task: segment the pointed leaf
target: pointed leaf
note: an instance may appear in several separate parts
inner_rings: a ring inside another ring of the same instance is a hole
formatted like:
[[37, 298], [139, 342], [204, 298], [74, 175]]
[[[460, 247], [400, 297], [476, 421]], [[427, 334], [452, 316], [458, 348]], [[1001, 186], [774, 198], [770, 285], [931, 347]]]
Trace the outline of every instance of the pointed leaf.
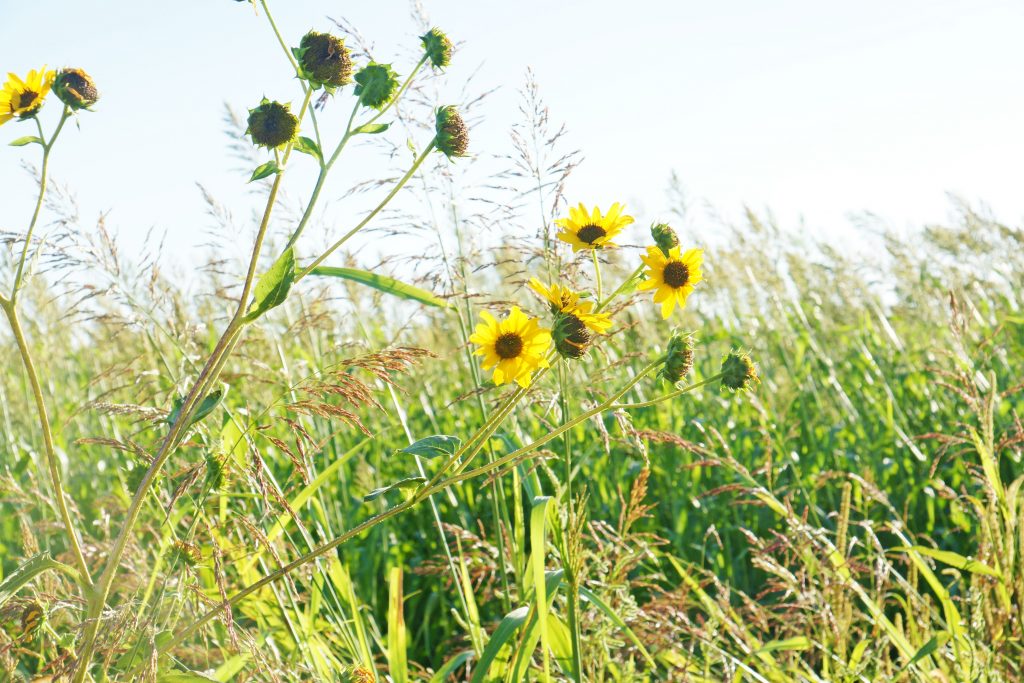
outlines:
[[267, 272], [261, 276], [254, 290], [254, 300], [247, 315], [247, 320], [254, 320], [268, 310], [284, 303], [295, 277], [295, 261], [293, 251], [290, 247], [284, 251]]
[[390, 124], [367, 123], [355, 129], [351, 132], [352, 135], [361, 134], [378, 134], [388, 130]]
[[400, 298], [417, 301], [433, 306], [444, 308], [448, 308], [450, 304], [428, 291], [402, 282], [393, 278], [363, 270], [348, 268], [320, 266], [309, 272], [314, 275], [336, 277], [354, 281]]
[[55, 569], [63, 572], [78, 581], [80, 578], [78, 573], [71, 567], [51, 558], [48, 552], [42, 552], [28, 559], [11, 572], [0, 584], [0, 608], [20, 589], [38, 575], [50, 569]]
[[300, 136], [296, 141], [293, 148], [295, 151], [310, 155], [322, 161], [323, 159], [322, 152], [319, 146], [315, 141], [308, 137]]
[[405, 490], [415, 488], [427, 481], [426, 477], [417, 476], [406, 478], [387, 486], [378, 488], [373, 490], [364, 496], [363, 501], [369, 502], [393, 490]]
[[37, 136], [24, 136], [16, 139], [9, 143], [9, 146], [15, 147], [19, 147], [34, 143], [37, 143], [43, 146], [44, 141]]
[[253, 182], [257, 180], [263, 179], [280, 172], [280, 169], [275, 160], [271, 160], [257, 167], [253, 172], [249, 181], [247, 182]]
[[458, 437], [446, 435], [434, 435], [419, 440], [397, 452], [410, 454], [430, 458], [453, 455], [461, 445], [461, 441]]
[[[190, 426], [200, 421], [210, 414], [221, 402], [225, 393], [224, 389], [218, 389], [209, 393], [200, 403], [193, 415], [189, 423]], [[173, 425], [177, 420], [180, 414], [184, 401], [183, 397], [176, 397], [174, 407], [165, 420], [169, 424]]]

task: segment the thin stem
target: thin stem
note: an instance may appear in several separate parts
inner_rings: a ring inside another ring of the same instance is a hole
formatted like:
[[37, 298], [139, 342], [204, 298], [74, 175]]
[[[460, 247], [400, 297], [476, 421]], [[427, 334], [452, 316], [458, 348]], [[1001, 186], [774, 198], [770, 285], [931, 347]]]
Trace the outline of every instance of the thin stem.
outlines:
[[[287, 44], [284, 40], [274, 20], [267, 4], [266, 0], [260, 0], [260, 4], [264, 11], [271, 27], [281, 47], [297, 75], [300, 71], [299, 66], [295, 58]], [[300, 81], [304, 90], [308, 90], [305, 82]]]
[[721, 379], [723, 375], [720, 373], [694, 384], [689, 385], [681, 389], [669, 393], [658, 398], [643, 402], [629, 403], [621, 403], [612, 405], [611, 409], [635, 409], [653, 406], [668, 400], [672, 399]]
[[599, 294], [598, 297], [599, 302], [594, 312], [599, 312], [608, 306], [608, 304], [616, 298], [640, 275], [644, 268], [642, 263], [629, 277], [620, 284], [618, 288], [602, 301]]
[[595, 274], [597, 299], [599, 302], [603, 300], [602, 286], [602, 282], [600, 265], [597, 253], [597, 249], [591, 249], [592, 256]]

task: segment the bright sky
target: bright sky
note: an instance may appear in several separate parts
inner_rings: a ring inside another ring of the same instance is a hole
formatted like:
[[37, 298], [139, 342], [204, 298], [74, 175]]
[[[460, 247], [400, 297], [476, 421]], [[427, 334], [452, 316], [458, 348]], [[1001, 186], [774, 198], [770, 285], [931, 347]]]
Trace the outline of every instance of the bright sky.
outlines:
[[[1001, 220], [1018, 225], [1024, 215], [1024, 4], [1017, 0], [870, 0], [852, 3], [815, 0], [689, 0], [468, 2], [452, 0], [423, 0], [432, 21], [464, 44], [448, 72], [449, 98], [474, 71], [479, 87], [501, 86], [487, 107], [488, 117], [472, 131], [472, 149], [505, 152], [526, 67], [532, 66], [555, 119], [569, 123], [569, 144], [582, 149], [587, 160], [569, 182], [569, 200], [606, 203], [622, 199], [644, 225], [665, 212], [668, 175], [677, 171], [694, 202], [707, 201], [729, 217], [739, 214], [742, 204], [771, 209], [784, 225], [826, 235], [850, 232], [849, 213], [870, 210], [899, 227], [943, 220], [949, 213], [946, 191], [988, 203]], [[210, 226], [196, 181], [229, 199], [245, 199], [244, 179], [225, 150], [222, 119], [224, 101], [242, 111], [267, 96], [298, 101], [297, 88], [264, 20], [244, 4], [223, 0], [65, 2], [0, 0], [0, 72], [24, 73], [43, 64], [80, 66], [94, 75], [104, 96], [96, 113], [81, 115], [82, 130], [66, 133], [53, 161], [54, 176], [75, 190], [87, 220], [106, 210], [128, 252], [151, 226], [168, 232], [168, 248], [180, 255], [203, 240], [201, 228]], [[348, 18], [406, 73], [416, 30], [406, 1], [277, 0], [272, 5], [283, 33], [295, 43], [308, 28], [331, 29], [327, 16]], [[37, 163], [37, 147], [0, 147], [0, 229], [21, 230], [32, 209], [32, 181], [19, 167], [23, 157]], [[12, 122], [0, 128], [0, 143], [34, 132], [30, 124]], [[328, 111], [347, 116], [349, 104]]]

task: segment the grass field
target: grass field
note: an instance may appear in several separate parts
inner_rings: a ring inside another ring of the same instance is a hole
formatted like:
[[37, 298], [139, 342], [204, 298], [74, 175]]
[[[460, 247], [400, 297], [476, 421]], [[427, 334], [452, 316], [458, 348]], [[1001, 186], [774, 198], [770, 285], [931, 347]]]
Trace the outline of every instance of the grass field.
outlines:
[[[444, 156], [434, 154], [405, 192], [450, 221], [418, 227], [424, 253], [371, 268], [421, 289], [332, 277], [302, 279], [237, 334], [202, 395], [183, 400], [231, 328], [248, 262], [217, 255], [186, 284], [117, 249], [95, 225], [84, 228], [59, 192], [47, 202], [47, 219], [65, 229], [42, 250], [16, 304], [52, 430], [52, 447], [91, 581], [83, 580], [55, 497], [36, 399], [19, 347], [4, 329], [0, 383], [0, 680], [311, 681], [1024, 681], [1024, 520], [1023, 233], [959, 204], [948, 226], [926, 226], [906, 236], [863, 229], [865, 253], [858, 256], [779, 228], [751, 211], [741, 225], [720, 225], [677, 209], [674, 220], [684, 247], [704, 245], [704, 279], [684, 309], [666, 322], [630, 276], [651, 238], [639, 215], [613, 249], [574, 254], [555, 239], [553, 219], [567, 215], [558, 188], [573, 164], [543, 164], [523, 146], [507, 177], [527, 188], [461, 217]], [[526, 286], [531, 277], [568, 284], [607, 303], [613, 324], [580, 359], [553, 359], [527, 388], [494, 385], [468, 340], [485, 309], [501, 318], [513, 304], [543, 319], [549, 307]], [[674, 388], [654, 376], [674, 328], [695, 335], [694, 367], [676, 398], [659, 401]], [[721, 359], [735, 349], [756, 360], [760, 384], [738, 393], [719, 387]], [[258, 273], [273, 272], [294, 221], [274, 218]], [[552, 137], [528, 88], [519, 136]], [[116, 556], [109, 594], [97, 601], [96, 583]], [[271, 207], [280, 174], [258, 182]], [[117, 547], [137, 490], [138, 519]], [[172, 441], [150, 484], [145, 472]], [[4, 272], [14, 279], [19, 246]], [[494, 226], [514, 214], [515, 230]]]

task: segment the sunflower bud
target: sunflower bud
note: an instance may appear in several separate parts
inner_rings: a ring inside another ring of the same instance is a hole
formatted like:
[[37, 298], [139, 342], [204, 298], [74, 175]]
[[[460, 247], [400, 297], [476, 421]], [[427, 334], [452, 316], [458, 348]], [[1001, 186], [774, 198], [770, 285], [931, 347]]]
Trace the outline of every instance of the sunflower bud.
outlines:
[[446, 105], [438, 109], [436, 116], [436, 131], [435, 144], [437, 149], [449, 158], [466, 156], [469, 140], [468, 130], [460, 114], [454, 106]]
[[673, 333], [668, 344], [665, 360], [658, 374], [661, 379], [673, 385], [680, 381], [692, 371], [694, 358], [694, 343], [693, 336]]
[[330, 34], [310, 31], [300, 40], [300, 47], [291, 49], [299, 65], [300, 76], [315, 89], [322, 87], [329, 92], [352, 82], [352, 65], [351, 52], [345, 45], [344, 40]]
[[672, 248], [679, 246], [679, 240], [674, 230], [668, 224], [660, 223], [652, 224], [650, 232], [656, 244], [667, 258]]
[[561, 356], [568, 359], [579, 359], [585, 355], [592, 341], [593, 337], [582, 320], [573, 313], [563, 313], [558, 315], [553, 326], [552, 335], [556, 349]]
[[356, 86], [353, 93], [359, 98], [361, 105], [381, 110], [389, 103], [396, 93], [399, 85], [398, 80], [398, 75], [389, 64], [380, 64], [371, 62], [355, 74]]
[[734, 350], [725, 356], [722, 363], [721, 374], [721, 386], [737, 391], [749, 389], [754, 384], [760, 382], [753, 362], [748, 354]]
[[448, 66], [450, 62], [453, 49], [452, 43], [445, 33], [434, 27], [429, 30], [426, 34], [420, 37], [426, 56], [429, 60], [434, 68], [442, 69]]
[[83, 70], [75, 68], [66, 68], [59, 71], [54, 80], [52, 88], [57, 97], [72, 110], [88, 109], [98, 101], [99, 93], [91, 76]]
[[179, 562], [191, 568], [196, 566], [201, 560], [201, 552], [197, 545], [181, 540], [176, 540], [168, 549], [166, 556], [169, 563], [174, 564]]
[[264, 97], [259, 106], [249, 112], [247, 133], [251, 136], [254, 144], [270, 148], [279, 148], [294, 140], [298, 131], [299, 120], [290, 110], [290, 105], [268, 100]]

